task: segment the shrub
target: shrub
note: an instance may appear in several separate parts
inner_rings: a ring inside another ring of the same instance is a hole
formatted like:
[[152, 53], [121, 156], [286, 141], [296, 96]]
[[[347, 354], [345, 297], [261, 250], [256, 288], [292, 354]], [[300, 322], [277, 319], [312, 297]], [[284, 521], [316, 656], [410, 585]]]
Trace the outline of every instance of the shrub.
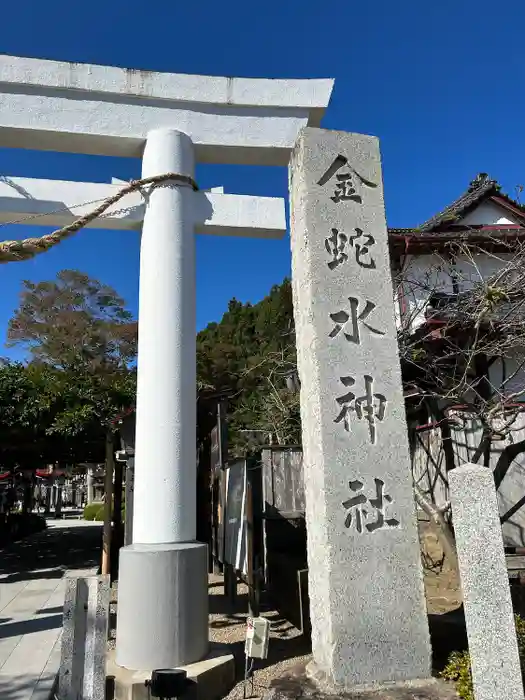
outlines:
[[95, 502], [85, 506], [83, 513], [83, 518], [90, 521], [99, 520], [97, 516], [100, 510], [102, 513], [102, 521], [103, 519], [104, 504], [99, 502]]
[[455, 683], [457, 694], [464, 700], [475, 700], [473, 692], [473, 688], [470, 663], [470, 656], [466, 650], [461, 652], [453, 652], [449, 658], [447, 664], [441, 673], [441, 677]]
[[105, 508], [104, 504], [101, 504], [95, 514], [95, 517], [92, 519], [98, 522], [103, 522], [104, 520], [105, 512]]
[[525, 669], [525, 619], [519, 615], [515, 615], [515, 620], [517, 639], [519, 653], [522, 671], [522, 673]]
[[[462, 700], [475, 700], [472, 680], [470, 658], [468, 651], [456, 652], [451, 654], [445, 667], [441, 673], [441, 677], [447, 680], [455, 682], [456, 686], [456, 691]], [[525, 669], [525, 620], [518, 615], [515, 615], [515, 619], [516, 633], [522, 671]]]
[[[105, 521], [104, 520], [104, 514], [105, 504], [97, 502], [85, 506], [84, 511], [83, 518], [86, 520], [101, 522]], [[123, 504], [121, 511], [121, 515], [123, 522], [125, 518], [125, 505]]]

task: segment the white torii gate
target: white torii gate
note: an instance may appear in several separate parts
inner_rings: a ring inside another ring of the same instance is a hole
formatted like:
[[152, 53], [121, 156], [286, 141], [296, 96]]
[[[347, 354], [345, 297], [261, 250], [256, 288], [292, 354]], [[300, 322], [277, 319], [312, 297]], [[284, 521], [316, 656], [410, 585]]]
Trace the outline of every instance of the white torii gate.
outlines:
[[[196, 353], [194, 233], [271, 237], [283, 236], [286, 228], [283, 199], [197, 192], [175, 180], [155, 189], [144, 199], [141, 193], [131, 194], [90, 225], [108, 229], [142, 229], [141, 241], [133, 544], [120, 551], [116, 663], [134, 671], [173, 667], [201, 660], [208, 651], [207, 565], [206, 545], [196, 543]], [[194, 178], [195, 161], [215, 163], [285, 165], [300, 131], [305, 125], [318, 126], [331, 95], [333, 80], [270, 80], [170, 74], [0, 55], [0, 146], [142, 158], [143, 178], [171, 172]], [[111, 197], [118, 185], [2, 177], [0, 181], [0, 223], [36, 214], [31, 223], [61, 226], [90, 211], [77, 203]]]

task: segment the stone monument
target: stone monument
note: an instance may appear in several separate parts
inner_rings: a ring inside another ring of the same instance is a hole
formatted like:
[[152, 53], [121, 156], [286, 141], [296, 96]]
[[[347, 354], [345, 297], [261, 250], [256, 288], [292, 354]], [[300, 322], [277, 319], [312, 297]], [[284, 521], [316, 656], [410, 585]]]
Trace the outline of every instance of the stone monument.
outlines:
[[302, 423], [310, 599], [313, 654], [312, 675], [342, 689], [428, 678], [430, 674], [430, 648], [397, 341], [378, 139], [357, 134], [308, 128], [303, 130], [293, 153], [290, 171], [292, 275]]
[[523, 700], [524, 696], [518, 649], [497, 498], [492, 471], [479, 465], [466, 464], [449, 472], [450, 494], [466, 622], [475, 700]]

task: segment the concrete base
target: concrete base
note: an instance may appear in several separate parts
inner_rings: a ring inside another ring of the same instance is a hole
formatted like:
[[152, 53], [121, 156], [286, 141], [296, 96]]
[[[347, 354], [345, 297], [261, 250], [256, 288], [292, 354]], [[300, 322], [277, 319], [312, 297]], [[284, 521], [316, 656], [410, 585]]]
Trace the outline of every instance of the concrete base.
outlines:
[[208, 652], [208, 566], [207, 545], [195, 542], [188, 543], [147, 545], [135, 544], [120, 549], [116, 647], [116, 662], [119, 666], [136, 671], [149, 671], [161, 668], [172, 668], [200, 661]]
[[[206, 658], [196, 663], [179, 667], [186, 670], [188, 679], [193, 681], [196, 692], [196, 700], [216, 700], [227, 695], [235, 683], [235, 669], [234, 658], [227, 645], [212, 645]], [[107, 675], [111, 682], [107, 686], [113, 688], [113, 695], [108, 695], [107, 700], [150, 700], [147, 689], [144, 684], [146, 680], [151, 678], [151, 672], [144, 672], [130, 671], [119, 666], [115, 662], [114, 652], [109, 652], [107, 662]], [[190, 698], [195, 699], [193, 692]]]

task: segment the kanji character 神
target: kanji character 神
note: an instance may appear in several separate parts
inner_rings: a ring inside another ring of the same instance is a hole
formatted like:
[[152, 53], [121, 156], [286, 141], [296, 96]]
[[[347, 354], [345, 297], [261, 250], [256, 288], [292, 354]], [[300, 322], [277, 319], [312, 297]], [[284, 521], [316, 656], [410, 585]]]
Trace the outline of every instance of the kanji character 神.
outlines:
[[[364, 418], [368, 421], [369, 426], [370, 440], [372, 444], [376, 444], [376, 421], [382, 422], [385, 415], [387, 401], [384, 395], [377, 393], [373, 393], [373, 378], [369, 375], [364, 375], [365, 389], [365, 395], [358, 397], [351, 391], [340, 397], [336, 398], [336, 402], [342, 407], [334, 422], [338, 423], [342, 421], [347, 432], [351, 432], [350, 416], [354, 412], [356, 417], [359, 421]], [[347, 377], [341, 377], [340, 380], [345, 387], [352, 387], [355, 383], [355, 379], [349, 376]]]

